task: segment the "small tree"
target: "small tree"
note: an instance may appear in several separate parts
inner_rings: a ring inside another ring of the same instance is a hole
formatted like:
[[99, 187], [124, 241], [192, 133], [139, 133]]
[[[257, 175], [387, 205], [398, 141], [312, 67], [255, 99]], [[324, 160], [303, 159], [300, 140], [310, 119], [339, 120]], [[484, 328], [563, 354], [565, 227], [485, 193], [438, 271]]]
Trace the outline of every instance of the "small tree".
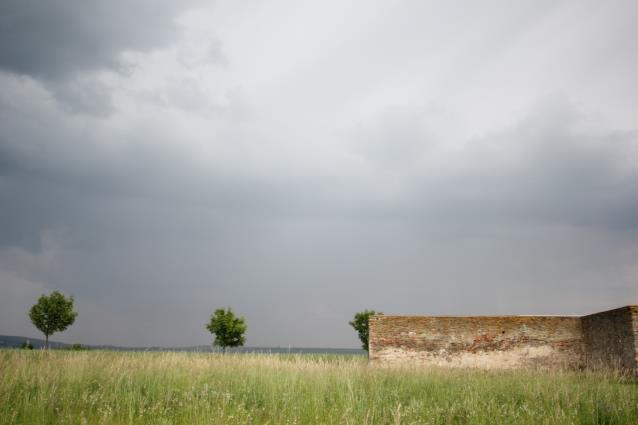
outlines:
[[91, 349], [87, 346], [83, 346], [83, 345], [78, 343], [74, 343], [69, 347], [67, 347], [68, 350], [73, 351], [87, 351]]
[[349, 323], [357, 332], [360, 340], [362, 344], [362, 348], [367, 351], [369, 349], [368, 345], [369, 341], [369, 326], [368, 324], [370, 316], [377, 315], [383, 315], [383, 312], [376, 312], [373, 310], [365, 310], [361, 312], [357, 312], [354, 317], [354, 320], [349, 322]]
[[244, 334], [247, 329], [244, 317], [236, 317], [230, 308], [225, 309], [217, 309], [211, 316], [210, 322], [205, 326], [209, 331], [215, 334], [215, 339], [213, 345], [222, 347], [224, 353], [228, 347], [232, 347], [243, 346], [245, 342], [245, 338]]
[[49, 296], [43, 295], [39, 298], [37, 303], [30, 309], [29, 316], [32, 322], [45, 336], [45, 349], [49, 349], [48, 337], [54, 333], [66, 330], [68, 326], [72, 325], [77, 317], [77, 313], [73, 309], [74, 300], [72, 296], [67, 299], [59, 291], [54, 291]]

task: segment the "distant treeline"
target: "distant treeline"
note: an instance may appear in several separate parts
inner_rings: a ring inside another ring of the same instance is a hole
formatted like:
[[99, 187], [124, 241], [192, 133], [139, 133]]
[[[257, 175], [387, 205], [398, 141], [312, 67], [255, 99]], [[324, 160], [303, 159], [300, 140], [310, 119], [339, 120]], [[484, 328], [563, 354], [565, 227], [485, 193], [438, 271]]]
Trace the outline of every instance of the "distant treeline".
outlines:
[[[298, 354], [367, 354], [364, 350], [358, 349], [321, 348], [269, 347], [236, 347], [226, 349], [226, 353], [248, 353], [279, 354], [283, 353]], [[82, 347], [87, 349], [96, 350], [131, 351], [165, 351], [188, 352], [215, 352], [220, 350], [210, 346], [172, 347], [125, 347], [109, 345], [84, 345], [83, 343]], [[31, 343], [35, 349], [39, 349], [44, 348], [45, 340], [33, 338], [28, 338], [20, 336], [10, 336], [0, 335], [0, 348], [19, 348], [27, 341]], [[49, 341], [50, 348], [57, 349], [73, 349], [73, 346], [79, 344], [68, 344], [59, 342]]]

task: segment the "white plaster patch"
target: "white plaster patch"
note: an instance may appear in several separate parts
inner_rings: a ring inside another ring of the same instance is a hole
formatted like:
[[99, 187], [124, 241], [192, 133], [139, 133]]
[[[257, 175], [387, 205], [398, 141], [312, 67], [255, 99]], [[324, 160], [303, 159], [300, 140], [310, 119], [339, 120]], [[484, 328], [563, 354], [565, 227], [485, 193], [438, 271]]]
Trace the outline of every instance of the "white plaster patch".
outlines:
[[521, 367], [532, 364], [541, 363], [545, 360], [553, 362], [561, 355], [555, 349], [548, 345], [540, 346], [516, 348], [505, 351], [490, 351], [450, 353], [445, 350], [434, 352], [414, 351], [395, 348], [384, 349], [374, 354], [374, 360], [384, 363], [393, 364], [398, 364], [407, 362], [432, 366], [466, 368], [503, 369]]

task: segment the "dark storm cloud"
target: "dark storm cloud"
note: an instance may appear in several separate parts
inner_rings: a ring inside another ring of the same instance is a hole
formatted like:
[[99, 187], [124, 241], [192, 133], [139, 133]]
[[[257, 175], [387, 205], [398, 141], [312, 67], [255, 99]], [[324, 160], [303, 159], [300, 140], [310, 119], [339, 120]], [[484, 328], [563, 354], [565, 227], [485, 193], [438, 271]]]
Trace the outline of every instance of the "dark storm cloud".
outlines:
[[66, 79], [81, 73], [105, 68], [116, 69], [120, 67], [120, 53], [127, 50], [143, 51], [167, 44], [175, 40], [178, 30], [175, 20], [179, 13], [194, 2], [137, 0], [130, 1], [118, 0], [83, 1], [79, 0], [7, 0], [0, 3], [0, 66], [8, 71], [48, 80]]
[[175, 41], [179, 35], [179, 28], [176, 21], [180, 14], [197, 1], [166, 1], [158, 2], [147, 0], [119, 1], [99, 0], [95, 1], [67, 0], [9, 0], [0, 3], [0, 69], [20, 75], [24, 75], [40, 80], [52, 93], [57, 101], [69, 112], [103, 117], [112, 113], [114, 109], [109, 87], [94, 77], [93, 72], [104, 70], [119, 72], [125, 71], [128, 65], [122, 62], [122, 53], [129, 51], [144, 51], [165, 46]]

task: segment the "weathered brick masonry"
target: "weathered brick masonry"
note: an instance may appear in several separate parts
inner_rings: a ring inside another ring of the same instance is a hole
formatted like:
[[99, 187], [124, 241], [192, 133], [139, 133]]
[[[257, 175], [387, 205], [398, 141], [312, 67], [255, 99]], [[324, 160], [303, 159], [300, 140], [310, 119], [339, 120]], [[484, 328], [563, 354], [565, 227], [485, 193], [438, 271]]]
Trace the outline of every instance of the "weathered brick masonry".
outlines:
[[596, 314], [584, 316], [582, 318], [584, 352], [587, 363], [592, 366], [611, 366], [616, 368], [633, 370], [638, 373], [638, 306], [629, 306]]
[[464, 317], [398, 316], [375, 316], [369, 319], [369, 357], [372, 362], [392, 363], [406, 361], [432, 365], [470, 367], [502, 368], [541, 365], [579, 367], [590, 365], [602, 365], [608, 367], [617, 367], [636, 372], [638, 361], [638, 306], [631, 306], [583, 317], [569, 316], [486, 316]]

